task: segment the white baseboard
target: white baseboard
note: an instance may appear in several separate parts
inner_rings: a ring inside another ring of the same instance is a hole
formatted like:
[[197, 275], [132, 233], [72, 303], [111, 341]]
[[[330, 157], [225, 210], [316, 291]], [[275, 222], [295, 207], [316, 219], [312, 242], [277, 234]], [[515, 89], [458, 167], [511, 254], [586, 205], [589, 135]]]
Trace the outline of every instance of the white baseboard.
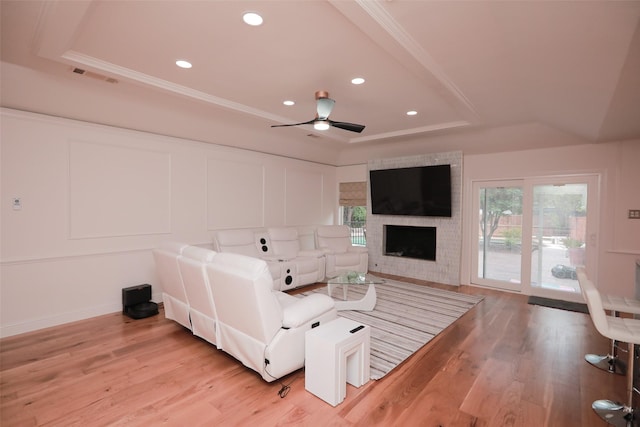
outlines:
[[[103, 304], [105, 305], [96, 306], [50, 316], [9, 325], [4, 325], [0, 326], [0, 338], [4, 338], [64, 324], [88, 319], [94, 317], [118, 312], [122, 312], [122, 305], [116, 304]], [[158, 302], [162, 302], [162, 293], [157, 293], [152, 296], [153, 301]]]

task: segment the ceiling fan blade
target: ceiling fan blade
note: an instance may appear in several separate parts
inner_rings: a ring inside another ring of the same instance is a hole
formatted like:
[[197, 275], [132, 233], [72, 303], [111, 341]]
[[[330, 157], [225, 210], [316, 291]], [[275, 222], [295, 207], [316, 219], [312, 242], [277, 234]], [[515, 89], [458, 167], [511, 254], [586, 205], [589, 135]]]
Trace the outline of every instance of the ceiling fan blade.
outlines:
[[272, 125], [270, 126], [273, 127], [285, 127], [303, 125], [312, 124], [317, 120], [315, 119], [305, 122], [290, 124]]
[[341, 129], [354, 132], [361, 133], [365, 127], [364, 125], [357, 124], [345, 122], [339, 122], [331, 120], [328, 120], [331, 126]]
[[329, 116], [333, 108], [335, 101], [330, 98], [326, 97], [317, 99], [317, 118], [320, 120], [326, 120]]

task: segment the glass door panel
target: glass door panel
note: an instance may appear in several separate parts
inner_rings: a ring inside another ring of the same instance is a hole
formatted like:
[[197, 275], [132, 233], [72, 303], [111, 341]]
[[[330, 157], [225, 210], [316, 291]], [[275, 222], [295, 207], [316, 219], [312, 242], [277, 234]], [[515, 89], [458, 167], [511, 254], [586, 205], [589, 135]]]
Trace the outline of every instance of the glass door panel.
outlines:
[[477, 195], [475, 210], [478, 215], [477, 237], [478, 256], [474, 265], [475, 274], [471, 281], [477, 284], [511, 290], [520, 290], [521, 279], [522, 223], [522, 212], [523, 190], [519, 182], [478, 184], [473, 193]]
[[585, 265], [586, 261], [587, 221], [587, 203], [588, 187], [587, 183], [570, 183], [558, 185], [533, 185], [532, 231], [531, 287], [548, 290], [580, 294], [576, 273], [576, 267]]

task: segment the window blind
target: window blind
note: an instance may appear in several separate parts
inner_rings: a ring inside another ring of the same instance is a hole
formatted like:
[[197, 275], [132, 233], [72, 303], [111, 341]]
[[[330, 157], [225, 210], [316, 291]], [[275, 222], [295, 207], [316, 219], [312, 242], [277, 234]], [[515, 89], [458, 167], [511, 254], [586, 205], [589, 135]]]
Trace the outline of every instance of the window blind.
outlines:
[[339, 202], [340, 206], [366, 206], [367, 202], [367, 187], [366, 182], [341, 182], [339, 185]]

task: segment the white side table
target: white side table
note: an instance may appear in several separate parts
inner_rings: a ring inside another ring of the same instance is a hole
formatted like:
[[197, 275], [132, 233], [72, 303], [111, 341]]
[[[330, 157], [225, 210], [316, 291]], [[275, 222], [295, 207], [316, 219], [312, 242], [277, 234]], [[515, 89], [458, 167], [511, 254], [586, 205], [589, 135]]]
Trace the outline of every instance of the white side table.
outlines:
[[336, 319], [306, 332], [305, 343], [305, 389], [333, 406], [340, 404], [346, 398], [346, 382], [358, 388], [370, 380], [370, 327], [346, 318], [339, 317]]

